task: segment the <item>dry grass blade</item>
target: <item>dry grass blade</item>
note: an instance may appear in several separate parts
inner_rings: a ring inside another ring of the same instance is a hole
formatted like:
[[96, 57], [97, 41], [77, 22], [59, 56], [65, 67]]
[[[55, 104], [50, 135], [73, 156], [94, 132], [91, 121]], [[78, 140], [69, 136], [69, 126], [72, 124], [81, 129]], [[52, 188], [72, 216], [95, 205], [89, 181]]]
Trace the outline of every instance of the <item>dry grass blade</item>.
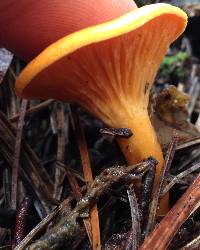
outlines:
[[[170, 168], [172, 164], [172, 160], [173, 161], [176, 150], [176, 149], [178, 142], [178, 135], [174, 129], [173, 133], [173, 137], [169, 146], [167, 153], [166, 152], [165, 163], [166, 167], [163, 168], [163, 172], [162, 174], [163, 180], [161, 184], [161, 191], [162, 193], [162, 191], [166, 185], [169, 173]], [[159, 194], [161, 197], [161, 193]]]
[[150, 207], [149, 217], [147, 225], [145, 232], [145, 238], [146, 238], [153, 228], [155, 224], [156, 217], [156, 213], [158, 208], [159, 200], [160, 199], [163, 188], [166, 182], [166, 180], [172, 161], [173, 160], [177, 144], [178, 138], [175, 133], [174, 135], [168, 149], [165, 159], [165, 163], [160, 176], [160, 180], [158, 184], [155, 188], [152, 200]]
[[[84, 132], [77, 113], [75, 113], [74, 117], [75, 129], [76, 137], [78, 142], [80, 154], [83, 170], [83, 172], [85, 180], [87, 186], [90, 186], [93, 181], [93, 179], [89, 155], [85, 138]], [[91, 232], [92, 234], [92, 246], [93, 250], [100, 250], [101, 248], [100, 232], [99, 223], [99, 218], [97, 205], [95, 204], [93, 208], [91, 208], [90, 213]]]
[[160, 250], [167, 249], [168, 246], [176, 233], [180, 227], [185, 221], [200, 205], [200, 173], [196, 178], [192, 185], [190, 186], [184, 194], [172, 208], [162, 220], [154, 230], [145, 241], [141, 247], [141, 250], [152, 249]]
[[139, 209], [136, 196], [133, 188], [129, 188], [131, 189], [127, 190], [131, 211], [132, 225], [132, 250], [138, 250], [141, 238], [140, 218]]
[[26, 100], [22, 100], [21, 108], [20, 112], [20, 116], [16, 133], [16, 138], [14, 154], [13, 160], [12, 173], [12, 177], [11, 186], [12, 184], [11, 191], [11, 207], [14, 209], [16, 209], [17, 205], [18, 187], [18, 183], [19, 167], [19, 163], [21, 147], [22, 134], [24, 122], [24, 119], [28, 101]]
[[[44, 109], [49, 107], [49, 105], [50, 105], [54, 102], [56, 101], [54, 99], [50, 99], [48, 100], [43, 102], [28, 109], [27, 110], [25, 114], [25, 116], [29, 115], [35, 112], [37, 112]], [[9, 119], [11, 122], [14, 122], [18, 120], [20, 116], [20, 114], [17, 114], [13, 116]]]
[[142, 232], [145, 227], [146, 229], [146, 223], [148, 220], [149, 209], [152, 195], [153, 185], [154, 180], [156, 171], [156, 165], [153, 165], [152, 168], [148, 169], [150, 170], [146, 172], [142, 179], [142, 183], [141, 198], [140, 205], [141, 203], [141, 215], [142, 213], [141, 220], [141, 224]]
[[[56, 114], [57, 118], [57, 161], [63, 163], [64, 163], [65, 155], [65, 136], [64, 129], [65, 123], [64, 108], [62, 103], [57, 103], [57, 110]], [[60, 165], [56, 164], [55, 175], [54, 191], [53, 196], [56, 199], [60, 200], [61, 193], [62, 189], [61, 189], [63, 177], [63, 172], [59, 166]]]
[[199, 170], [200, 166], [199, 164], [196, 164], [186, 170], [182, 172], [172, 179], [172, 180], [164, 189], [162, 193], [163, 196], [166, 192], [167, 192], [181, 179], [185, 177], [191, 173], [195, 171]]

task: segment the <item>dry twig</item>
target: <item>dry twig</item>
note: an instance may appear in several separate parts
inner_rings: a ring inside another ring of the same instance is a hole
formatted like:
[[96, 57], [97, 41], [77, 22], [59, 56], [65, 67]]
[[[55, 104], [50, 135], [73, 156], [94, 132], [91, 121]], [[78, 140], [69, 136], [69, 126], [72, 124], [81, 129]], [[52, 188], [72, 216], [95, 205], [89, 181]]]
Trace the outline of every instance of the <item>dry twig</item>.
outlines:
[[[73, 238], [75, 234], [78, 227], [77, 220], [83, 213], [93, 206], [95, 202], [104, 191], [110, 186], [117, 181], [128, 176], [129, 174], [133, 172], [135, 176], [142, 173], [146, 171], [153, 165], [155, 165], [155, 161], [149, 158], [148, 160], [140, 164], [129, 166], [128, 167], [124, 166], [118, 166], [107, 169], [103, 171], [100, 175], [96, 177], [94, 181], [89, 188], [85, 196], [78, 202], [76, 206], [69, 215], [65, 218], [61, 218], [60, 222], [56, 226], [50, 230], [38, 241], [32, 244], [28, 249], [30, 250], [34, 250], [38, 249], [42, 250], [49, 249], [58, 249], [66, 243], [72, 238]], [[25, 248], [17, 248], [17, 250], [21, 250]]]
[[193, 183], [188, 189], [162, 220], [141, 246], [141, 250], [152, 249], [160, 250], [167, 249], [168, 246], [176, 233], [180, 227], [185, 221], [200, 205], [200, 174], [199, 174]]
[[22, 134], [24, 122], [25, 113], [28, 101], [26, 100], [22, 100], [20, 115], [20, 118], [18, 123], [18, 127], [16, 133], [16, 138], [14, 154], [13, 160], [12, 173], [12, 179], [11, 184], [12, 182], [11, 195], [11, 207], [14, 209], [16, 209], [17, 205], [18, 185], [19, 166], [19, 163], [21, 147]]

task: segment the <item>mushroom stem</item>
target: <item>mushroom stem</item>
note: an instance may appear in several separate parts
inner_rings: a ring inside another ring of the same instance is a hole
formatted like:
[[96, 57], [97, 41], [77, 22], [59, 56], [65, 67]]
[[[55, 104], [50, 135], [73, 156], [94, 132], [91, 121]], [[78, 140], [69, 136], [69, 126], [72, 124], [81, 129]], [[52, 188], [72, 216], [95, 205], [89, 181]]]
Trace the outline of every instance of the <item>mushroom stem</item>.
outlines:
[[[154, 183], [154, 189], [159, 181], [161, 171], [164, 165], [164, 161], [162, 151], [157, 139], [157, 137], [152, 126], [147, 111], [138, 111], [129, 119], [125, 118], [125, 126], [133, 131], [133, 136], [129, 138], [118, 138], [117, 140], [122, 151], [126, 159], [128, 164], [135, 164], [144, 160], [151, 156], [155, 158], [158, 162]], [[159, 213], [164, 214], [168, 211], [168, 193], [161, 200], [160, 204]]]

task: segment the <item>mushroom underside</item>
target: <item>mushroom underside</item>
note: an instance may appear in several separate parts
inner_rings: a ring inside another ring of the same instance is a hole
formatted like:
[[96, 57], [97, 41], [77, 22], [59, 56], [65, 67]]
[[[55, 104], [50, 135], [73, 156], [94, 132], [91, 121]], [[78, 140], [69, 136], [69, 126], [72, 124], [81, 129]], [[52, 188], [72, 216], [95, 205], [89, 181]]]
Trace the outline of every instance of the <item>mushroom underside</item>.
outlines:
[[27, 98], [44, 99], [53, 98], [67, 102], [71, 102], [79, 104], [94, 115], [100, 118], [107, 124], [114, 127], [127, 116], [134, 119], [135, 113], [146, 112], [148, 103], [149, 92], [152, 85], [159, 66], [170, 44], [175, 38], [179, 32], [181, 23], [177, 21], [178, 17], [174, 15], [166, 14], [153, 19], [136, 29], [123, 35], [114, 38], [84, 46], [56, 61], [35, 76], [22, 91], [22, 97]]

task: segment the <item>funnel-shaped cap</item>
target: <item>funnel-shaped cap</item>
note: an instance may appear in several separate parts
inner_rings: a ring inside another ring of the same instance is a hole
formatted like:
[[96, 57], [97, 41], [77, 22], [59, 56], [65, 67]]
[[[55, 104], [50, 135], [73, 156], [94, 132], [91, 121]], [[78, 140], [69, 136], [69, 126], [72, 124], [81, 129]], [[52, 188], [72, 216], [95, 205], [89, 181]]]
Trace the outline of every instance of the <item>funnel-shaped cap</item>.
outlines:
[[0, 46], [3, 46], [10, 50], [15, 54], [26, 60], [32, 59], [50, 44], [71, 33], [87, 27], [111, 20], [133, 10], [136, 6], [132, 0], [86, 0], [88, 1], [80, 0], [41, 0], [37, 1], [33, 0], [0, 0]]
[[121, 119], [121, 109], [133, 114], [135, 109], [147, 109], [149, 91], [155, 77], [158, 68], [170, 44], [182, 33], [185, 28], [187, 20], [186, 14], [178, 8], [165, 4], [155, 4], [139, 8], [121, 17], [108, 22], [81, 30], [63, 38], [50, 46], [46, 49], [28, 65], [18, 78], [16, 85], [16, 89], [18, 94], [25, 98], [29, 98], [44, 99], [53, 98], [68, 102], [73, 102], [78, 103], [111, 126], [118, 126], [116, 119]]

